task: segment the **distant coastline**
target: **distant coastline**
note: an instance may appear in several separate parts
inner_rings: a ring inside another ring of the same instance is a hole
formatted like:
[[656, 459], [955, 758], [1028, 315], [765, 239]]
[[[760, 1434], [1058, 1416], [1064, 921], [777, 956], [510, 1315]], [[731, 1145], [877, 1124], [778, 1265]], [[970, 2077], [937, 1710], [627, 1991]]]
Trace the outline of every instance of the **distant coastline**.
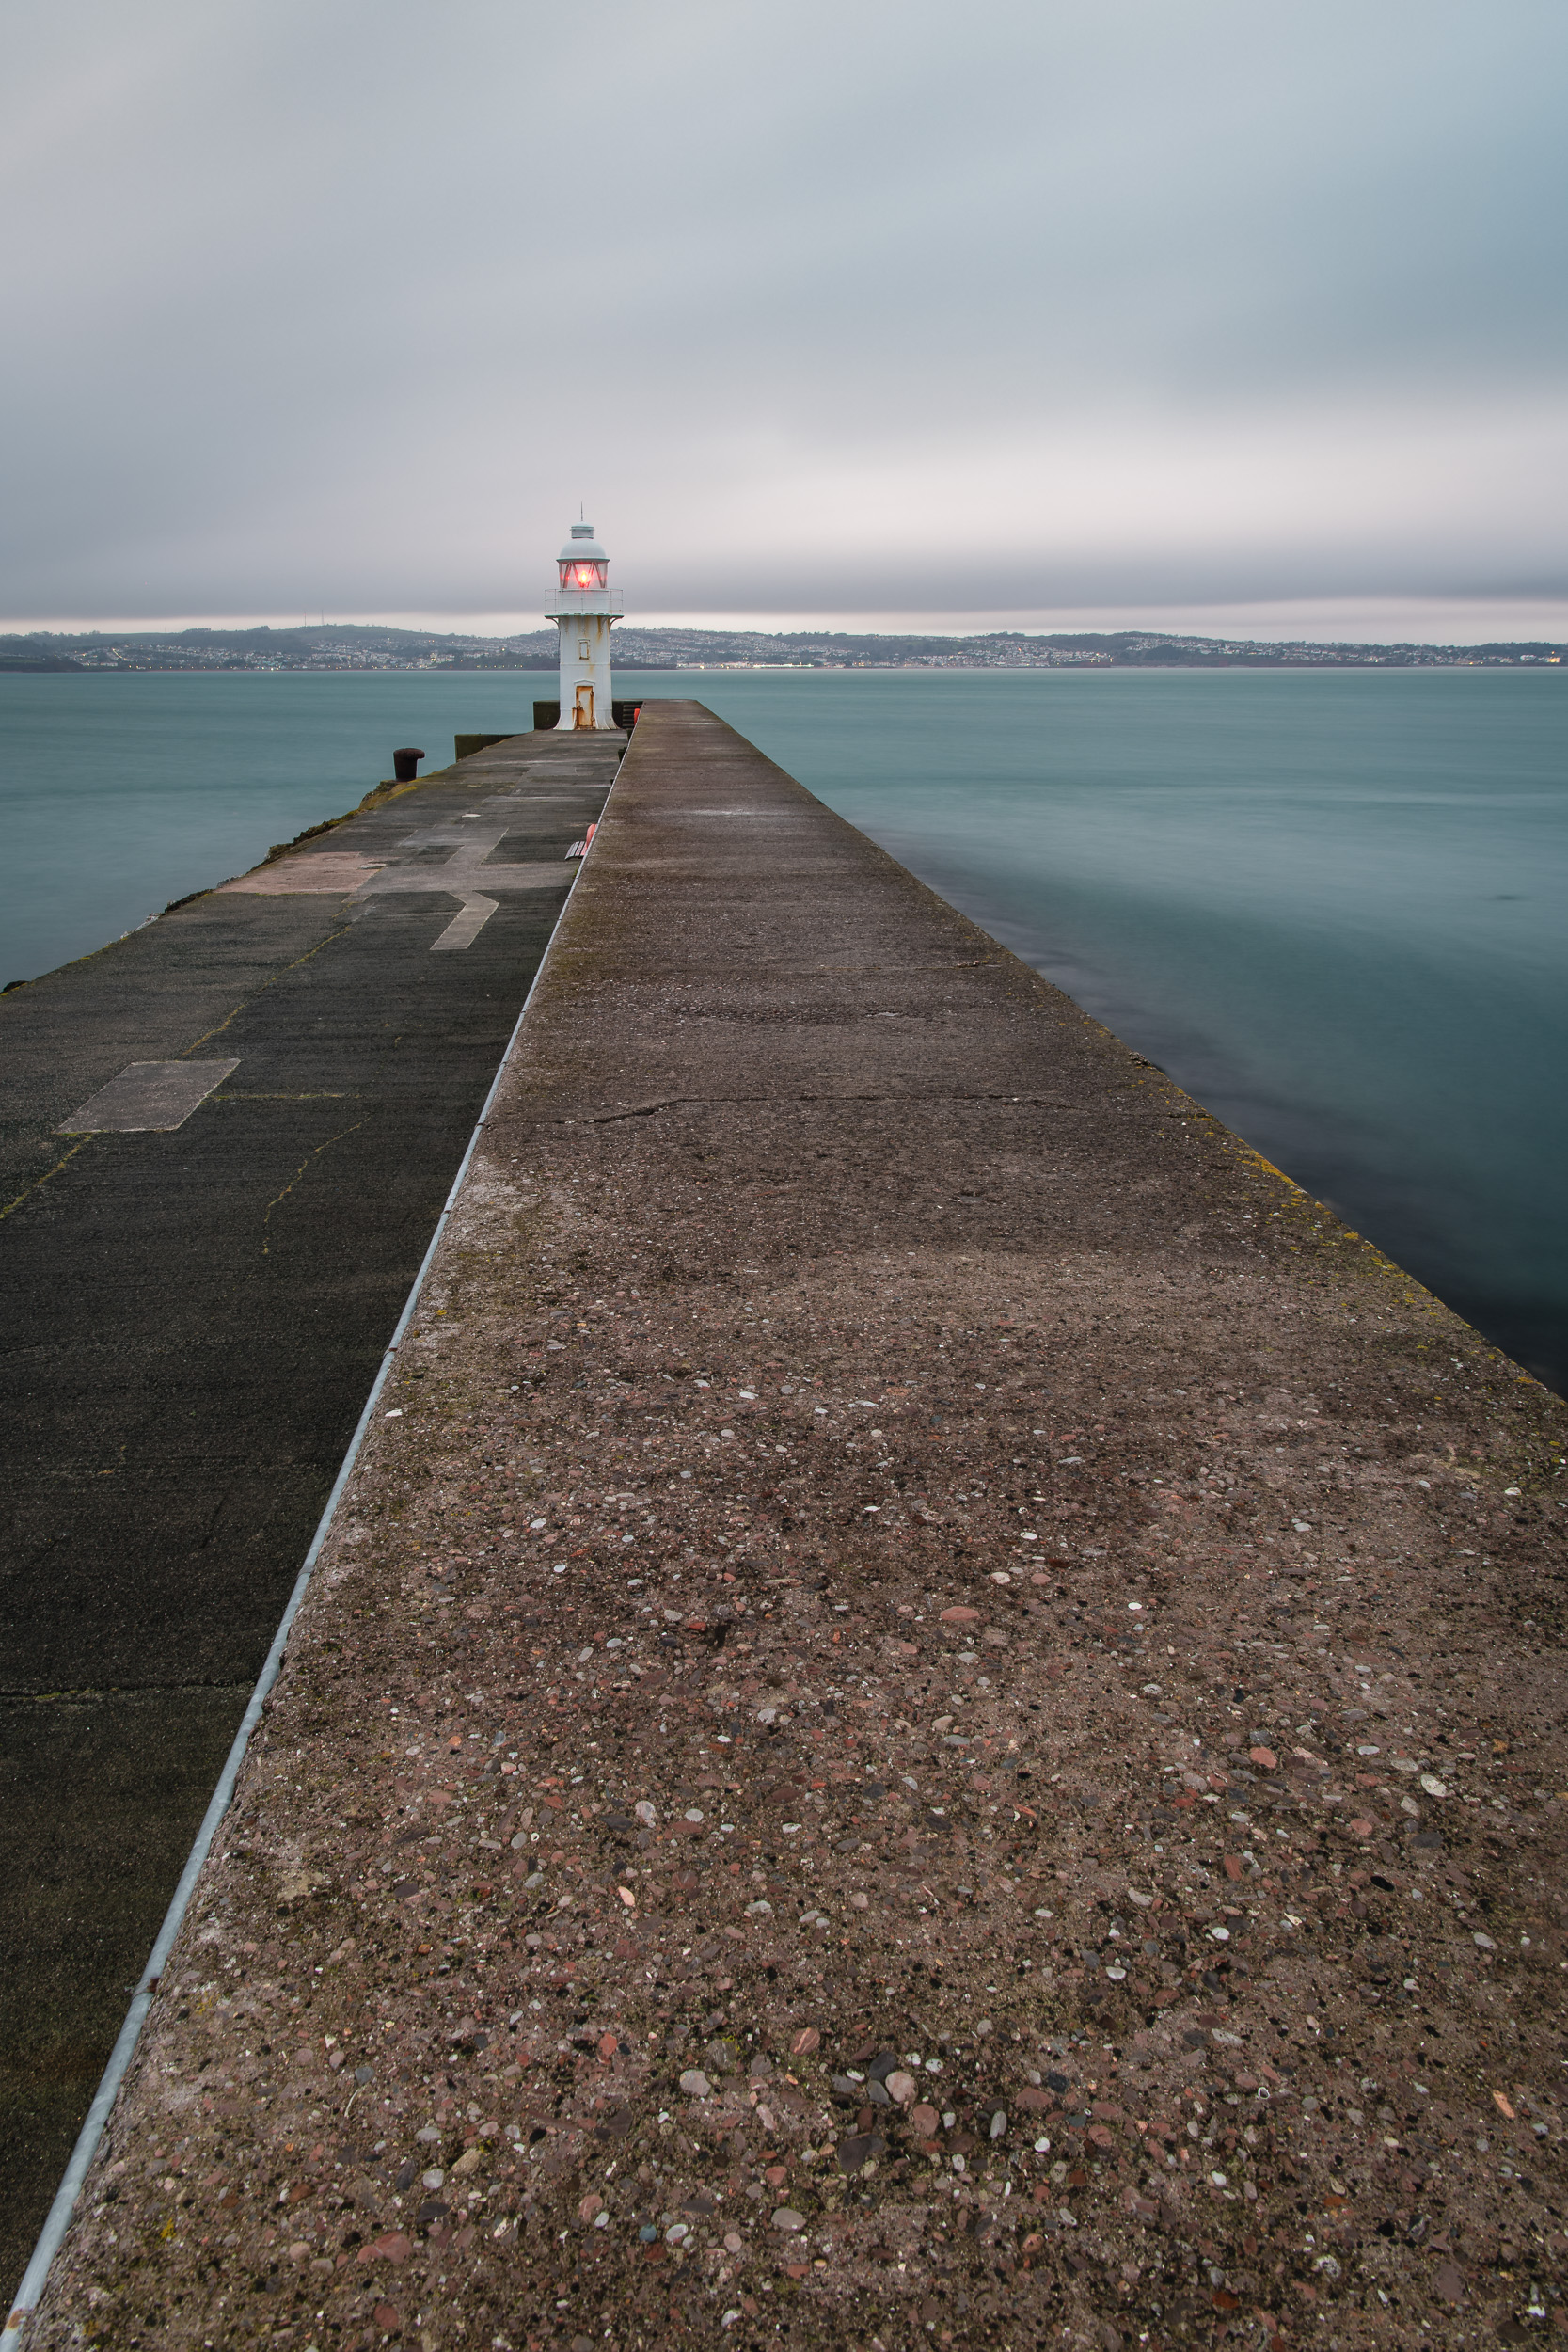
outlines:
[[[616, 633], [617, 661], [626, 669], [759, 668], [833, 669], [1223, 668], [1288, 669], [1513, 667], [1560, 665], [1568, 645], [1549, 641], [1499, 642], [1469, 645], [1256, 640], [1143, 631], [1035, 634], [1012, 631], [949, 636], [810, 631], [774, 633], [628, 627]], [[325, 623], [295, 628], [191, 628], [176, 633], [39, 632], [0, 636], [0, 675], [152, 672], [555, 671], [559, 660], [556, 637], [545, 629], [509, 637], [414, 631], [388, 627]]]

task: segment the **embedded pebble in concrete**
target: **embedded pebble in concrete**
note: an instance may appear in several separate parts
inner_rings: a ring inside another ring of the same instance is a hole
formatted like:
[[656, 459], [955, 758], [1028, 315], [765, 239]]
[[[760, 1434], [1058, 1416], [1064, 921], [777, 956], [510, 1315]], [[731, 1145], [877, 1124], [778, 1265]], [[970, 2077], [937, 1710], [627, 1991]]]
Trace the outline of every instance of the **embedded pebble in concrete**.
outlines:
[[692, 705], [647, 707], [391, 1382], [404, 1418], [374, 1426], [51, 2287], [35, 2343], [351, 2345], [657, 2347], [693, 2337], [832, 2346], [1242, 2343], [1381, 2347], [1524, 2339], [1563, 2312], [1562, 2058], [1561, 1406], [1151, 1071]]

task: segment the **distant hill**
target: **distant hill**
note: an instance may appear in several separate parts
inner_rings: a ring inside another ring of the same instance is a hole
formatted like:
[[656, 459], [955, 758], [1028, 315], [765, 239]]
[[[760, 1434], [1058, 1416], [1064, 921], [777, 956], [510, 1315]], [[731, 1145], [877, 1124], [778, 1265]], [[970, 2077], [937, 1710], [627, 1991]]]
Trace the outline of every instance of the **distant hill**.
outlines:
[[[759, 632], [621, 626], [615, 639], [617, 661], [625, 669], [752, 666], [821, 668], [1424, 667], [1558, 665], [1567, 650], [1561, 642], [1500, 642], [1464, 646], [1236, 639], [1148, 631], [1037, 634], [1015, 631], [943, 636], [832, 631]], [[541, 629], [501, 639], [342, 623], [235, 629], [195, 628], [176, 633], [43, 632], [0, 637], [0, 672], [440, 669], [555, 671], [559, 653], [555, 631]]]

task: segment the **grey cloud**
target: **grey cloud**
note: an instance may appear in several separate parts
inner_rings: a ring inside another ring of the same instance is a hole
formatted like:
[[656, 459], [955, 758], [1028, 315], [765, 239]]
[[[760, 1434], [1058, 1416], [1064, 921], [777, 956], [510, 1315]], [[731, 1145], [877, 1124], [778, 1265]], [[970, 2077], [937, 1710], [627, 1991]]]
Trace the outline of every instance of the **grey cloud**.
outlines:
[[5, 600], [12, 615], [532, 608], [563, 518], [586, 497], [641, 609], [980, 609], [1156, 597], [1564, 589], [1562, 452], [1548, 421], [1566, 358], [1559, 260], [1568, 21], [1558, 5], [1320, 7], [995, 4], [982, 14], [929, 6], [599, 5], [590, 12], [404, 0], [226, 10], [152, 0], [132, 12], [88, 0], [13, 23], [1, 111], [11, 373], [6, 434]]

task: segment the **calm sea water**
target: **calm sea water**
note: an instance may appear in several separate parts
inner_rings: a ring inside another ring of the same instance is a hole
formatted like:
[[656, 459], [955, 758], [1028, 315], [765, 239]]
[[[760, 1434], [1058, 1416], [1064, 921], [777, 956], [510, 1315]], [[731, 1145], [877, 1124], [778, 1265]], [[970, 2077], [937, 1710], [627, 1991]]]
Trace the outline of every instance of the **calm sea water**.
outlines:
[[[710, 673], [617, 677], [622, 691], [696, 692], [815, 790], [1187, 1087], [1233, 1127], [1559, 1388], [1568, 1389], [1568, 1246], [1560, 1197], [1568, 1150], [1568, 700], [1560, 673]], [[416, 741], [442, 760], [455, 730], [525, 726], [547, 675], [404, 674], [341, 676], [171, 675], [0, 678], [0, 799], [6, 852], [0, 888], [0, 978], [26, 977], [99, 946], [184, 893], [251, 866], [269, 845], [347, 807], [389, 770], [392, 746]]]

